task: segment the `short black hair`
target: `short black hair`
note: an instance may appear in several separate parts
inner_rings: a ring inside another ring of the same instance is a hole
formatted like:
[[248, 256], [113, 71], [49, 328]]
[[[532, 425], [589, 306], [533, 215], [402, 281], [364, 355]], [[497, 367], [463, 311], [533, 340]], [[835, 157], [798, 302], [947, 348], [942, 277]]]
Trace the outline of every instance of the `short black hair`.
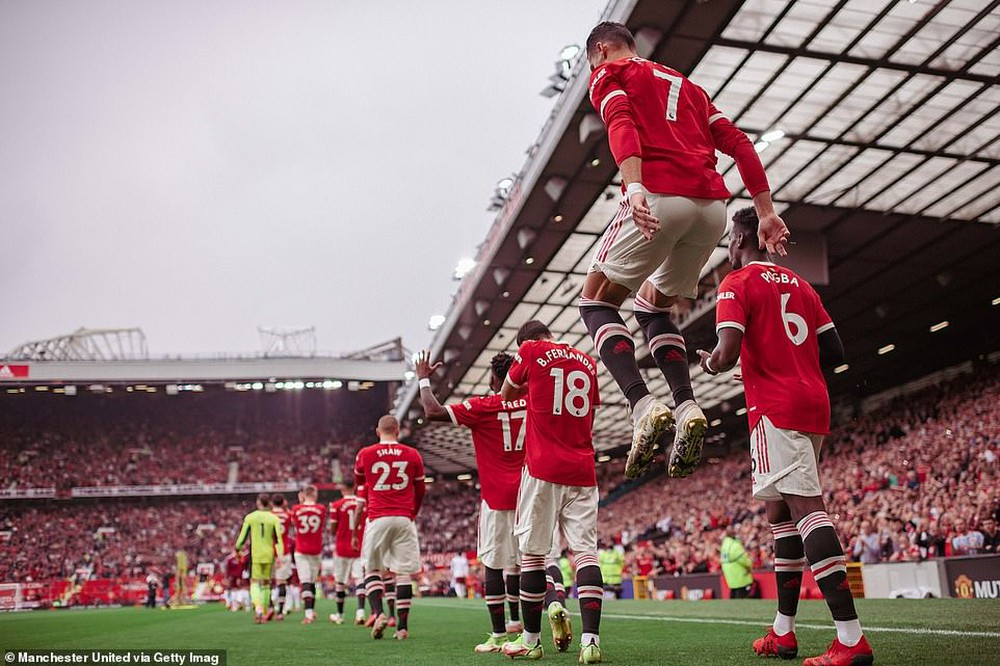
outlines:
[[745, 230], [752, 236], [756, 236], [758, 232], [759, 219], [755, 210], [753, 207], [746, 207], [736, 211], [733, 216], [733, 223], [734, 229], [738, 226]]
[[528, 340], [537, 340], [551, 337], [551, 333], [549, 329], [545, 324], [538, 320], [530, 320], [521, 326], [518, 331], [516, 341], [519, 346]]
[[513, 357], [509, 354], [505, 352], [500, 352], [493, 356], [490, 362], [490, 366], [493, 374], [501, 381], [505, 378], [513, 361]]
[[265, 493], [260, 493], [257, 497], [257, 502], [261, 504], [262, 507], [266, 508], [271, 505], [271, 498], [269, 494]]
[[602, 22], [593, 28], [586, 42], [586, 52], [588, 57], [592, 55], [597, 43], [600, 42], [614, 42], [628, 47], [635, 51], [636, 45], [634, 37], [630, 30], [623, 23], [613, 22]]
[[285, 506], [286, 502], [285, 496], [281, 494], [274, 494], [271, 499], [272, 505], [276, 507], [280, 507]]

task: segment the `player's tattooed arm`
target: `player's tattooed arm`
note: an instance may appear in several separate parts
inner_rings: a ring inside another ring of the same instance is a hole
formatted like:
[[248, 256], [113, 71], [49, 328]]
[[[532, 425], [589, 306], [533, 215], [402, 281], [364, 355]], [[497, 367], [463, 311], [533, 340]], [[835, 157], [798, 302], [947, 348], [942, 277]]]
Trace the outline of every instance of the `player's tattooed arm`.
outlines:
[[423, 350], [417, 356], [415, 363], [415, 372], [419, 382], [421, 383], [419, 391], [421, 404], [428, 420], [435, 421], [451, 421], [450, 417], [447, 411], [440, 403], [429, 386], [429, 379], [437, 369], [443, 365], [440, 361], [432, 365], [429, 360], [429, 351]]
[[732, 369], [738, 361], [743, 334], [739, 329], [731, 327], [724, 327], [719, 330], [719, 339], [715, 348], [711, 353], [701, 350], [697, 350], [701, 359], [700, 363], [703, 370], [710, 375], [715, 375]]

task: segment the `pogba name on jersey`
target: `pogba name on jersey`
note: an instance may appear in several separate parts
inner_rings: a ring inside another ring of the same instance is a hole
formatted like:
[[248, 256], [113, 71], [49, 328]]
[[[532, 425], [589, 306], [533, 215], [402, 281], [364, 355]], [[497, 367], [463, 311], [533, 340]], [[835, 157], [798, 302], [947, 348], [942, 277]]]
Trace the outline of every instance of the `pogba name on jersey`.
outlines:
[[[587, 355], [581, 352], [563, 347], [553, 347], [545, 351], [543, 356], [536, 359], [536, 363], [541, 367], [545, 367], [550, 363], [559, 360], [565, 359], [574, 360], [584, 365], [592, 373], [596, 374], [596, 369], [591, 358]], [[521, 360], [518, 356], [517, 361]]]
[[758, 274], [766, 282], [776, 284], [786, 284], [798, 287], [799, 283], [797, 276], [791, 276], [786, 273], [779, 272], [764, 271]]

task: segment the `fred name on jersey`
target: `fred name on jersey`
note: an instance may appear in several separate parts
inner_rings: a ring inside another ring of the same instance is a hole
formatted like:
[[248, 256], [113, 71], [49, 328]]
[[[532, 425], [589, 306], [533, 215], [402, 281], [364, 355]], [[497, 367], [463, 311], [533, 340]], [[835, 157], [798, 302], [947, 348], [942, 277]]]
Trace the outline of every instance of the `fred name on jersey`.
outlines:
[[[543, 368], [552, 362], [563, 359], [575, 360], [586, 366], [588, 370], [596, 374], [596, 369], [591, 358], [587, 355], [581, 352], [562, 347], [553, 347], [545, 351], [544, 355], [535, 359], [536, 363]], [[515, 361], [520, 364], [522, 360], [519, 354], [515, 354]]]

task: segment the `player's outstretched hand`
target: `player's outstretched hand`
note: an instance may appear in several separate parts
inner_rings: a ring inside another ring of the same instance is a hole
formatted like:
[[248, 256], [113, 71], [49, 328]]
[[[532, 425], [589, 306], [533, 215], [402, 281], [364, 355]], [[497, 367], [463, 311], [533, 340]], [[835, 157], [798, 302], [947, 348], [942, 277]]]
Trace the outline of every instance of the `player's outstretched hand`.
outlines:
[[697, 352], [700, 358], [700, 364], [703, 370], [708, 374], [713, 376], [719, 373], [710, 367], [709, 361], [711, 357], [711, 353], [704, 350], [698, 349]]
[[440, 361], [432, 365], [429, 360], [429, 350], [423, 350], [417, 354], [415, 365], [415, 372], [418, 379], [429, 378], [436, 370], [443, 365]]
[[646, 240], [652, 240], [653, 236], [660, 230], [660, 221], [652, 214], [645, 196], [642, 192], [638, 192], [631, 195], [629, 199], [632, 209], [632, 214], [633, 222]]
[[768, 214], [760, 217], [758, 230], [759, 248], [766, 249], [768, 253], [775, 254], [782, 256], [788, 256], [784, 245], [788, 240], [790, 233], [783, 220], [774, 211]]

